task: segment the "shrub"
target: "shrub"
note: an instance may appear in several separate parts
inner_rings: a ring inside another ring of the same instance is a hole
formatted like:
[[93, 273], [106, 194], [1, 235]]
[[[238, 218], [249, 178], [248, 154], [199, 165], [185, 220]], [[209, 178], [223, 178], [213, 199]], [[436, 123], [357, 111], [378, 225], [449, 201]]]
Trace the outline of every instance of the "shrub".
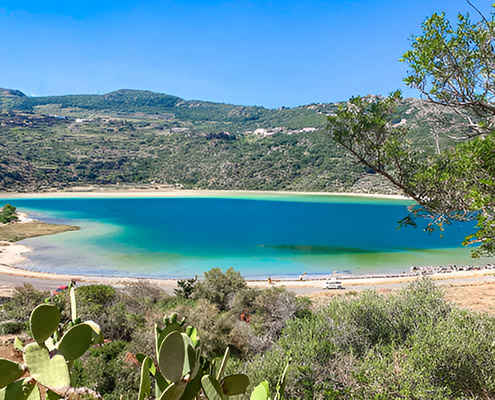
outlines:
[[193, 279], [189, 279], [179, 280], [177, 282], [177, 288], [173, 290], [175, 296], [181, 297], [185, 299], [189, 299], [192, 298], [193, 293], [196, 288], [197, 280], [197, 278], [191, 278]]
[[236, 292], [247, 287], [246, 282], [239, 272], [235, 271], [233, 268], [229, 268], [224, 274], [219, 268], [214, 268], [204, 273], [204, 280], [197, 284], [194, 293], [194, 298], [203, 298], [218, 306], [220, 311], [224, 311], [228, 309], [229, 302], [231, 301]]
[[424, 325], [415, 337], [406, 353], [407, 361], [413, 370], [422, 370], [429, 379], [431, 385], [448, 388], [454, 396], [463, 397], [470, 395], [483, 396], [493, 398], [495, 394], [495, 319], [491, 316], [456, 310], [446, 318], [436, 324]]
[[12, 297], [2, 305], [2, 312], [5, 316], [5, 319], [11, 319], [13, 320], [27, 322], [31, 312], [37, 305], [41, 303], [49, 296], [49, 292], [42, 292], [37, 290], [30, 284], [25, 284], [22, 286], [16, 288]]
[[81, 286], [77, 288], [78, 304], [80, 309], [92, 307], [100, 310], [105, 308], [109, 305], [115, 300], [117, 296], [117, 292], [115, 288], [111, 286], [107, 285], [88, 285], [86, 286]]
[[121, 290], [119, 294], [125, 293], [129, 298], [133, 299], [138, 303], [143, 306], [148, 308], [153, 306], [159, 303], [159, 301], [166, 297], [169, 297], [161, 288], [155, 285], [149, 283], [145, 281], [139, 281], [126, 284], [122, 292]]
[[[287, 395], [289, 399], [429, 399], [492, 398], [495, 393], [495, 356], [493, 351], [495, 340], [495, 321], [493, 317], [455, 310], [445, 301], [442, 291], [429, 280], [417, 280], [404, 289], [386, 296], [369, 291], [352, 297], [342, 296], [333, 298], [328, 305], [313, 312], [304, 312], [302, 318], [289, 318], [280, 337], [266, 353], [255, 357], [245, 367], [244, 371], [256, 381], [258, 377], [275, 375], [289, 356], [292, 360], [288, 378]], [[276, 303], [269, 294], [265, 293], [267, 306]]]
[[12, 222], [17, 220], [19, 218], [15, 215], [16, 211], [16, 208], [9, 204], [6, 204], [2, 209], [0, 213], [0, 223], [6, 224], [7, 223]]
[[139, 387], [139, 368], [131, 362], [133, 359], [128, 352], [129, 344], [123, 341], [115, 341], [106, 344], [98, 348], [93, 348], [83, 357], [74, 363], [71, 382], [72, 386], [87, 386], [93, 388], [107, 400], [133, 400], [137, 398]]
[[[146, 311], [152, 306], [141, 298], [132, 296], [124, 291], [119, 291], [112, 287], [107, 285], [89, 285], [77, 287], [77, 292], [79, 308], [78, 310], [81, 317], [93, 320], [99, 324], [103, 332], [105, 337], [111, 340], [130, 340], [134, 331], [144, 325]], [[135, 290], [136, 286], [130, 286]]]
[[7, 322], [3, 322], [0, 326], [0, 334], [4, 335], [17, 334], [21, 333], [26, 327], [26, 324], [22, 322], [14, 321], [5, 321]]
[[[253, 352], [258, 353], [266, 350], [279, 338], [282, 331], [288, 321], [295, 317], [301, 317], [310, 313], [309, 308], [309, 300], [299, 298], [292, 292], [287, 291], [284, 287], [280, 288], [272, 287], [272, 288], [256, 291], [254, 297], [250, 300], [249, 305], [246, 309], [252, 316], [250, 320], [250, 326], [253, 334], [250, 339], [250, 347]], [[243, 291], [237, 294], [242, 295]]]
[[212, 358], [222, 356], [225, 349], [230, 344], [229, 336], [233, 328], [235, 321], [230, 314], [220, 314], [218, 307], [205, 299], [200, 299], [193, 306], [187, 305], [175, 308], [178, 314], [186, 319], [190, 325], [195, 326], [198, 331], [201, 332], [201, 339], [204, 353], [207, 357]]

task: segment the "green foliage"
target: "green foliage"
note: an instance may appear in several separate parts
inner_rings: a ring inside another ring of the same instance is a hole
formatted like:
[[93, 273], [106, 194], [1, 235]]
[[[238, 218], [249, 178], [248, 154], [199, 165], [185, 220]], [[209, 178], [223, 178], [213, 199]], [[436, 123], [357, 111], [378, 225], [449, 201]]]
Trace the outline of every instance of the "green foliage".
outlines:
[[204, 273], [204, 280], [197, 283], [194, 294], [195, 298], [203, 298], [209, 300], [211, 303], [216, 305], [221, 311], [226, 310], [235, 293], [246, 287], [246, 282], [239, 272], [230, 267], [224, 274], [219, 268], [214, 268]]
[[201, 356], [201, 349], [196, 330], [191, 327], [184, 328], [184, 319], [179, 324], [177, 314], [173, 313], [169, 318], [164, 318], [165, 327], [155, 326], [155, 331], [157, 355], [157, 366], [153, 363], [149, 357], [143, 355], [139, 356], [142, 366], [139, 398], [143, 398], [151, 392], [151, 383], [147, 373], [151, 373], [155, 379], [155, 394], [158, 399], [193, 399], [197, 397], [201, 390], [209, 400], [223, 399], [227, 396], [231, 396], [244, 393], [249, 383], [247, 376], [240, 374], [223, 377], [223, 372], [230, 352], [227, 350], [221, 364], [217, 365], [216, 361], [211, 361]]
[[0, 323], [0, 334], [4, 335], [17, 334], [21, 332], [25, 327], [25, 324], [21, 322], [13, 321], [8, 321]]
[[[92, 343], [99, 343], [92, 338], [100, 339], [100, 331], [98, 326], [94, 323], [89, 324], [83, 323], [73, 314], [74, 320], [65, 326], [60, 326], [60, 312], [55, 305], [47, 304], [41, 304], [33, 310], [30, 317], [30, 329], [36, 342], [27, 344], [23, 350], [24, 366], [9, 360], [0, 359], [0, 374], [2, 378], [0, 388], [0, 398], [7, 398], [20, 391], [26, 394], [26, 397], [39, 399], [39, 389], [43, 388], [44, 396], [50, 398], [59, 398], [66, 395], [73, 398], [79, 398], [75, 392], [71, 391], [69, 365], [86, 352]], [[25, 372], [29, 373], [30, 381], [17, 381]], [[70, 289], [72, 293], [75, 287], [71, 284]], [[16, 345], [20, 344], [18, 339]]]
[[16, 287], [12, 297], [1, 306], [1, 315], [3, 314], [5, 320], [13, 320], [27, 323], [32, 310], [40, 303], [44, 302], [44, 299], [48, 297], [48, 293], [37, 291], [31, 284], [25, 284], [22, 286]]
[[189, 279], [177, 280], [177, 287], [174, 291], [174, 295], [181, 297], [185, 299], [189, 299], [192, 298], [197, 282], [197, 278], [193, 278]]
[[16, 213], [16, 208], [9, 204], [6, 204], [2, 209], [0, 213], [0, 223], [6, 224], [7, 223], [12, 222], [17, 220], [19, 218], [15, 215]]
[[[406, 225], [415, 225], [414, 217], [427, 217], [431, 221], [425, 229], [430, 232], [436, 228], [442, 231], [452, 221], [477, 221], [475, 232], [466, 238], [464, 244], [480, 244], [472, 255], [495, 254], [494, 236], [495, 204], [494, 158], [495, 150], [494, 116], [495, 74], [493, 69], [495, 13], [488, 18], [483, 16], [477, 21], [472, 21], [469, 16], [459, 14], [456, 27], [450, 23], [443, 14], [434, 14], [423, 23], [421, 36], [413, 37], [411, 50], [405, 53], [402, 60], [410, 65], [405, 81], [409, 86], [417, 89], [432, 103], [441, 107], [437, 115], [438, 127], [432, 132], [435, 143], [435, 154], [428, 157], [406, 140], [406, 130], [403, 125], [394, 123], [395, 107], [398, 101], [397, 92], [386, 99], [351, 99], [347, 105], [342, 105], [335, 116], [329, 117], [328, 129], [335, 140], [371, 169], [379, 173], [420, 204], [402, 222]], [[444, 146], [441, 136], [445, 133], [457, 142]], [[452, 119], [452, 109], [457, 115], [456, 119]], [[457, 132], [451, 130], [456, 125]]]
[[495, 27], [494, 13], [488, 19], [483, 16], [479, 21], [472, 21], [469, 15], [457, 14], [457, 26], [453, 26], [445, 17], [445, 13], [439, 14], [435, 13], [422, 24], [422, 32], [421, 36], [412, 37], [412, 49], [405, 53], [402, 60], [409, 64], [408, 74], [404, 81], [409, 85], [421, 91], [430, 100], [440, 104], [454, 106], [462, 106], [468, 109], [472, 109], [477, 117], [484, 117], [493, 115], [495, 109], [491, 102], [495, 91], [493, 67], [491, 61], [493, 57], [493, 34]]
[[[172, 96], [140, 91], [118, 91], [101, 96], [64, 96], [24, 99], [26, 111], [12, 110], [0, 113], [0, 183], [3, 187], [20, 191], [45, 189], [50, 187], [65, 188], [73, 186], [118, 184], [131, 187], [140, 186], [154, 187], [158, 184], [180, 185], [187, 188], [255, 190], [335, 191], [389, 191], [393, 188], [384, 181], [380, 181], [336, 146], [329, 145], [323, 129], [328, 115], [334, 112], [335, 106], [331, 104], [314, 104], [301, 107], [270, 110], [259, 107], [247, 107], [194, 101], [188, 102]], [[395, 119], [406, 120], [413, 125], [412, 134], [423, 149], [431, 146], [431, 118], [417, 117], [419, 107], [413, 99], [402, 102]], [[252, 133], [261, 128], [260, 133]]]
[[476, 257], [483, 254], [490, 255], [495, 253], [495, 227], [494, 223], [495, 189], [495, 134], [492, 133], [483, 137], [478, 137], [459, 145], [455, 149], [443, 153], [434, 158], [426, 168], [418, 172], [415, 178], [415, 186], [431, 196], [421, 202], [429, 209], [437, 214], [436, 224], [441, 231], [450, 223], [450, 219], [463, 221], [468, 220], [473, 220], [477, 222], [475, 232], [464, 239], [464, 245], [476, 244], [481, 245], [473, 253]]
[[93, 347], [82, 357], [74, 362], [74, 366], [71, 375], [71, 384], [76, 387], [85, 386], [92, 388], [101, 395], [106, 400], [134, 400], [138, 397], [140, 376], [139, 371], [131, 361], [129, 343], [122, 341], [112, 341], [100, 347]]
[[287, 375], [287, 399], [329, 398], [334, 399], [437, 399], [491, 398], [495, 393], [494, 378], [495, 359], [493, 352], [495, 317], [456, 310], [447, 303], [441, 290], [429, 280], [418, 280], [402, 290], [385, 296], [372, 292], [365, 292], [356, 296], [336, 296], [326, 305], [301, 319], [290, 319], [280, 338], [265, 354], [258, 355], [246, 365], [236, 364], [257, 383], [267, 377], [272, 387], [276, 385], [275, 376], [281, 376], [287, 357], [292, 359]]
[[84, 307], [86, 305], [91, 305], [96, 308], [100, 311], [111, 305], [118, 295], [116, 289], [111, 286], [107, 285], [88, 285], [86, 286], [81, 286], [78, 290], [78, 299], [80, 307]]
[[[495, 340], [495, 317], [483, 314], [476, 314], [455, 309], [445, 299], [441, 290], [429, 280], [423, 279], [414, 282], [402, 290], [384, 295], [369, 291], [358, 294], [335, 297], [320, 308], [311, 309], [308, 303], [279, 288], [266, 290], [238, 289], [223, 312], [205, 298], [193, 301], [176, 297], [174, 303], [162, 297], [149, 303], [139, 299], [129, 305], [137, 312], [148, 314], [149, 321], [156, 319], [160, 321], [153, 333], [154, 339], [142, 348], [147, 352], [155, 348], [151, 358], [139, 353], [134, 358], [134, 344], [122, 341], [114, 341], [92, 348], [71, 363], [70, 385], [91, 387], [109, 400], [147, 398], [151, 396], [193, 400], [200, 391], [206, 391], [208, 398], [220, 398], [242, 392], [238, 397], [245, 399], [311, 399], [435, 399], [491, 398], [495, 396], [495, 358], [492, 353]], [[31, 352], [38, 354], [36, 362], [47, 362], [52, 372], [62, 368], [58, 361], [47, 361], [44, 346], [52, 348], [52, 353], [72, 358], [60, 345], [87, 323], [70, 323], [71, 327], [55, 327], [54, 339], [41, 345], [35, 344], [28, 350], [27, 365], [41, 383], [58, 386], [60, 375], [45, 376], [45, 368], [33, 367]], [[96, 297], [110, 305], [118, 299], [129, 301], [117, 290], [79, 288], [87, 298]], [[163, 306], [176, 307], [189, 318], [201, 321], [202, 326], [189, 327], [175, 314], [163, 318]], [[233, 356], [218, 357], [228, 345], [242, 341], [249, 345], [245, 354], [229, 346]], [[257, 355], [253, 355], [257, 338], [271, 338]], [[18, 391], [22, 385], [22, 379], [8, 386], [10, 392]], [[134, 327], [133, 335], [142, 336], [149, 328]], [[252, 316], [249, 323], [238, 318], [241, 311]], [[210, 340], [215, 342], [215, 354], [206, 352], [211, 350]], [[79, 346], [66, 346], [70, 354]], [[29, 393], [39, 393], [30, 386], [26, 386]], [[79, 304], [78, 313], [88, 306]], [[145, 294], [146, 290], [141, 287], [136, 289]], [[176, 381], [167, 381], [163, 374]], [[247, 386], [247, 375], [252, 383]], [[287, 368], [287, 358], [292, 360]]]
[[[137, 291], [143, 290], [142, 288], [134, 286], [125, 291], [118, 291], [113, 287], [106, 285], [90, 285], [78, 287], [78, 312], [81, 317], [87, 319], [97, 322], [106, 338], [113, 340], [131, 340], [134, 331], [144, 326], [145, 320], [145, 313], [153, 306], [141, 297], [136, 297], [132, 295]], [[153, 287], [148, 287], [151, 299], [155, 293]]]
[[[218, 291], [228, 287], [230, 300], [226, 302], [224, 311], [220, 310], [218, 304], [212, 304], [211, 291], [195, 292], [196, 302], [189, 301], [182, 303], [176, 300], [167, 305], [167, 309], [174, 310], [184, 317], [201, 332], [204, 354], [210, 358], [220, 356], [227, 345], [235, 356], [245, 358], [250, 354], [262, 352], [271, 346], [278, 338], [287, 321], [293, 318], [301, 318], [309, 312], [309, 299], [299, 298], [293, 293], [281, 288], [273, 288], [261, 290], [244, 287], [241, 283], [235, 290], [231, 290], [234, 283], [225, 283], [226, 276], [217, 270], [208, 276], [215, 277], [214, 282], [223, 284], [219, 285], [208, 283], [209, 287], [214, 287]], [[228, 275], [236, 282], [240, 282], [236, 273]]]

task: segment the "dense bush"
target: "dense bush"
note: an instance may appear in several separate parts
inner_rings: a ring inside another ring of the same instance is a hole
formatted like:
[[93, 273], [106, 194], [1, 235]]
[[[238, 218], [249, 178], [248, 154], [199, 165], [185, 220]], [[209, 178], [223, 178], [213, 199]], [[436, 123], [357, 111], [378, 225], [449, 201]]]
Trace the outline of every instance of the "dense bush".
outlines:
[[[250, 354], [261, 352], [269, 348], [279, 336], [287, 321], [292, 318], [303, 315], [309, 310], [309, 301], [297, 298], [295, 294], [282, 288], [273, 288], [262, 290], [247, 287], [245, 280], [239, 273], [230, 268], [224, 273], [219, 269], [213, 269], [205, 273], [204, 280], [195, 283], [192, 295], [196, 300], [192, 301], [183, 300], [179, 301], [168, 300], [167, 309], [176, 311], [201, 332], [205, 354], [209, 357], [221, 356], [226, 346], [230, 346], [233, 353], [242, 358], [246, 358]], [[182, 298], [184, 293], [180, 292], [177, 297]], [[174, 307], [170, 308], [171, 303]]]
[[[324, 305], [311, 307], [310, 302], [280, 288], [260, 289], [247, 288], [244, 281], [233, 271], [224, 274], [217, 270], [207, 276], [207, 284], [199, 291], [194, 291], [196, 299], [185, 299], [180, 296], [167, 296], [158, 289], [143, 283], [122, 290], [100, 285], [77, 288], [81, 317], [93, 319], [102, 325], [110, 342], [95, 348], [74, 364], [73, 382], [74, 386], [88, 386], [97, 390], [107, 399], [136, 399], [139, 371], [132, 353], [149, 352], [154, 346], [153, 323], [162, 323], [164, 316], [175, 310], [199, 331], [204, 354], [210, 357], [221, 356], [226, 346], [230, 346], [234, 358], [227, 368], [231, 372], [244, 372], [250, 377], [253, 386], [267, 378], [273, 388], [288, 359], [292, 359], [287, 384], [287, 399], [442, 399], [495, 399], [495, 318], [489, 315], [457, 310], [446, 301], [441, 290], [431, 280], [418, 280], [402, 290], [384, 296], [371, 291], [334, 297]], [[28, 285], [18, 289], [12, 298], [0, 307], [0, 326], [15, 329], [22, 326], [33, 305], [43, 301], [47, 293], [38, 292]], [[63, 295], [52, 297], [53, 302], [67, 314]], [[216, 287], [224, 296], [211, 297]]]
[[219, 268], [214, 268], [209, 271], [204, 273], [204, 280], [196, 284], [193, 295], [195, 299], [202, 298], [208, 300], [222, 311], [226, 310], [235, 293], [247, 286], [245, 281], [241, 274], [230, 267], [224, 274]]
[[36, 306], [44, 301], [49, 295], [49, 293], [36, 290], [31, 284], [25, 284], [24, 285], [16, 288], [12, 297], [1, 305], [0, 310], [0, 321], [11, 320], [22, 322], [27, 322], [31, 312]]
[[[144, 327], [145, 323], [145, 314], [152, 308], [153, 300], [156, 301], [157, 289], [149, 285], [144, 288], [134, 285], [129, 286], [124, 290], [117, 290], [111, 286], [103, 285], [88, 285], [77, 288], [79, 309], [79, 313], [82, 318], [93, 320], [99, 324], [103, 332], [105, 337], [111, 340], [123, 340], [130, 341], [135, 330]], [[151, 295], [148, 299], [145, 295], [146, 291]]]
[[15, 215], [16, 213], [16, 208], [9, 204], [6, 204], [2, 209], [0, 213], [0, 223], [6, 224], [7, 223], [14, 221], [15, 221], [19, 218]]
[[435, 287], [432, 281], [421, 280], [396, 293], [386, 296], [369, 291], [357, 296], [337, 297], [331, 300], [328, 305], [304, 317], [289, 320], [280, 338], [266, 354], [257, 356], [245, 366], [245, 371], [255, 381], [265, 376], [276, 376], [283, 367], [284, 360], [288, 357], [292, 359], [287, 390], [289, 399], [442, 399], [493, 398], [495, 394], [495, 319], [491, 316], [452, 309], [444, 298], [441, 290]]
[[87, 354], [75, 362], [73, 367], [71, 379], [71, 385], [76, 387], [85, 386], [92, 388], [104, 397], [105, 400], [134, 400], [137, 398], [139, 383], [139, 369], [137, 365], [132, 362], [136, 360], [128, 351], [129, 347], [129, 343], [122, 341], [115, 341], [96, 348], [91, 348]]
[[0, 334], [4, 335], [17, 334], [23, 331], [26, 327], [25, 323], [20, 322], [16, 321], [5, 321], [7, 322], [0, 323]]

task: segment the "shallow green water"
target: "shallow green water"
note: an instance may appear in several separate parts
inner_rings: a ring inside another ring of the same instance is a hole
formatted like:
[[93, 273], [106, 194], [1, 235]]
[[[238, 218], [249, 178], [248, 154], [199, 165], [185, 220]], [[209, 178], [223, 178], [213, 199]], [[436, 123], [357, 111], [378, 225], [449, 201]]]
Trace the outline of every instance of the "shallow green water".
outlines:
[[472, 224], [458, 224], [448, 227], [442, 239], [437, 232], [429, 236], [420, 229], [404, 228], [397, 230], [397, 222], [407, 214], [408, 201], [372, 199], [342, 196], [300, 195], [235, 195], [212, 198], [189, 197], [169, 198], [3, 199], [2, 203], [9, 202], [32, 215], [46, 220], [81, 225], [80, 231], [30, 239], [23, 242], [35, 249], [25, 267], [36, 270], [88, 274], [175, 277], [190, 277], [214, 267], [226, 268], [233, 267], [247, 277], [258, 278], [299, 275], [303, 272], [310, 274], [328, 274], [335, 271], [356, 273], [403, 272], [413, 265], [472, 264], [469, 249], [460, 247], [461, 240], [472, 230]]

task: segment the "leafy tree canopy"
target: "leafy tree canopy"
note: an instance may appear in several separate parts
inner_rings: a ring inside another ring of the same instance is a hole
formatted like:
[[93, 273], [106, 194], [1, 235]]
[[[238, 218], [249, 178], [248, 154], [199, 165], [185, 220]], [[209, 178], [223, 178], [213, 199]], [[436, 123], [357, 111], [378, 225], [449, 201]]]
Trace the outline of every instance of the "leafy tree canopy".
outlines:
[[16, 207], [13, 206], [9, 204], [6, 204], [2, 209], [0, 213], [0, 223], [4, 223], [5, 224], [16, 220], [19, 218], [15, 215], [16, 213]]
[[370, 97], [357, 97], [340, 106], [335, 115], [329, 117], [328, 130], [332, 138], [358, 158], [361, 162], [387, 178], [407, 195], [416, 200], [418, 204], [402, 222], [415, 225], [415, 217], [422, 216], [431, 220], [427, 227], [430, 231], [437, 227], [441, 230], [453, 220], [477, 221], [475, 232], [466, 238], [464, 244], [480, 244], [473, 252], [474, 256], [495, 254], [495, 102], [495, 59], [494, 48], [495, 24], [494, 13], [488, 19], [480, 13], [478, 20], [474, 21], [467, 15], [458, 15], [457, 23], [453, 25], [446, 19], [444, 14], [434, 14], [423, 23], [421, 36], [412, 37], [412, 48], [404, 54], [402, 61], [409, 63], [409, 70], [405, 81], [410, 87], [418, 89], [424, 97], [439, 107], [438, 117], [445, 126], [452, 122], [445, 108], [451, 108], [465, 122], [456, 134], [450, 136], [450, 145], [440, 148], [439, 132], [433, 132], [436, 143], [435, 154], [431, 155], [421, 151], [407, 140], [407, 128], [393, 120], [393, 114], [401, 98], [399, 91], [386, 98]]

